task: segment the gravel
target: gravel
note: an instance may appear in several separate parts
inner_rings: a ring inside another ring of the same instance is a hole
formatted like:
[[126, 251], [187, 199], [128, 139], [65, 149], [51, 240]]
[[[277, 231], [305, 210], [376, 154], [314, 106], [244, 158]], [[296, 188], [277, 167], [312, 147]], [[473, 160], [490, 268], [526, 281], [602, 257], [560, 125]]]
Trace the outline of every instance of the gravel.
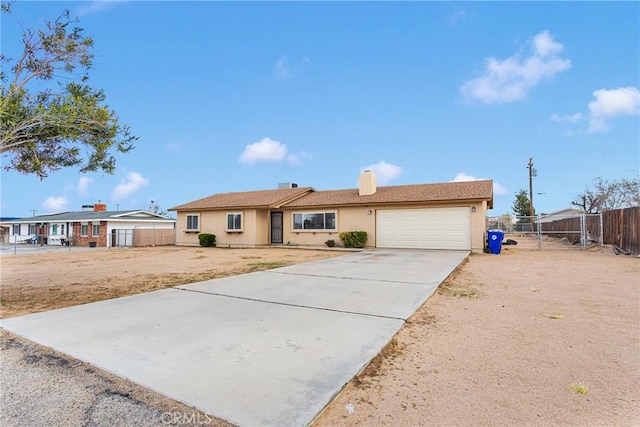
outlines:
[[4, 426], [103, 426], [107, 427], [128, 426], [144, 427], [149, 426], [233, 426], [227, 422], [158, 394], [87, 364], [4, 331], [0, 329], [0, 349], [1, 353], [0, 376], [0, 424]]

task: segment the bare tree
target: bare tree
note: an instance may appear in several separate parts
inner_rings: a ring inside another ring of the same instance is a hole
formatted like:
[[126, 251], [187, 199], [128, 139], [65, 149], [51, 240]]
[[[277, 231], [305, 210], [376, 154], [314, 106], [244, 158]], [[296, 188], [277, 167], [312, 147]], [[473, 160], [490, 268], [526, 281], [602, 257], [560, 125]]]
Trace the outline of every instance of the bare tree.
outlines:
[[612, 210], [635, 206], [640, 206], [640, 179], [636, 177], [632, 179], [623, 179], [615, 181], [608, 181], [598, 177], [591, 188], [587, 188], [574, 199], [571, 204], [579, 207], [587, 213], [598, 213], [604, 211]]

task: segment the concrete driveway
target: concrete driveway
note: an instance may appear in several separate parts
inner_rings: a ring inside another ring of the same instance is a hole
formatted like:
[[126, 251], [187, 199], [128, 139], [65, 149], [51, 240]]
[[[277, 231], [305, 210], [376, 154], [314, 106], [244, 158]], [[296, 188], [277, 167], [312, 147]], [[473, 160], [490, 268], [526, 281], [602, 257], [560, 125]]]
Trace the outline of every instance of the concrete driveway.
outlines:
[[467, 256], [468, 252], [450, 251], [370, 250], [329, 259], [256, 273], [202, 282], [170, 289], [3, 320], [2, 327], [9, 331], [89, 363], [215, 416], [243, 426], [296, 426], [308, 424], [354, 375], [370, 361], [403, 325], [405, 321], [434, 291], [437, 287]]

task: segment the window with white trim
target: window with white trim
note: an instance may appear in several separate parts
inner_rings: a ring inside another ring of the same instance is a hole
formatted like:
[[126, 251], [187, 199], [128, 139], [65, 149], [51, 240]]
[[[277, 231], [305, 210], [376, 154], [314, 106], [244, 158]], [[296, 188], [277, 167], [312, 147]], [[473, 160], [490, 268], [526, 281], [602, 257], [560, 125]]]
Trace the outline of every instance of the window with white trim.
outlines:
[[81, 236], [88, 236], [88, 224], [82, 224], [81, 227]]
[[97, 237], [100, 235], [100, 224], [92, 224], [92, 236]]
[[199, 216], [197, 215], [187, 215], [186, 220], [187, 224], [186, 226], [186, 230], [191, 231], [195, 231], [199, 230]]
[[323, 212], [321, 213], [293, 213], [293, 230], [336, 230], [336, 212]]
[[[20, 224], [14, 224], [13, 227], [13, 235], [20, 235], [21, 230], [19, 229], [21, 228]], [[34, 232], [33, 234], [35, 234]]]
[[52, 230], [51, 234], [53, 235], [57, 235], [58, 233], [58, 226], [57, 224], [53, 224], [52, 226]]
[[36, 225], [34, 224], [29, 224], [28, 228], [29, 230], [29, 234], [36, 234]]
[[242, 231], [242, 214], [240, 213], [228, 213], [227, 216], [227, 231]]

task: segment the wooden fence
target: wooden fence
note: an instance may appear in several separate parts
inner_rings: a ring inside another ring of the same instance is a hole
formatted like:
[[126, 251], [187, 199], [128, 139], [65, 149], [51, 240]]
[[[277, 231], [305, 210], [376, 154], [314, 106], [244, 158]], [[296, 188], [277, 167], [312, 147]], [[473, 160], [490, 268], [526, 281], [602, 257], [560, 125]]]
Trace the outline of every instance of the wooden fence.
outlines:
[[136, 247], [172, 245], [175, 243], [175, 229], [134, 229], [133, 245]]
[[640, 254], [640, 207], [629, 208], [614, 210], [603, 212], [603, 232], [604, 244], [616, 245], [626, 251], [636, 255]]
[[[565, 238], [570, 242], [574, 244], [578, 244], [582, 242], [583, 235], [583, 231], [581, 223], [582, 220], [580, 216], [575, 216], [557, 220], [550, 222], [540, 222], [538, 225], [542, 234], [548, 236], [561, 239]], [[600, 215], [584, 215], [584, 231], [586, 231], [585, 240], [595, 242], [600, 242]]]

